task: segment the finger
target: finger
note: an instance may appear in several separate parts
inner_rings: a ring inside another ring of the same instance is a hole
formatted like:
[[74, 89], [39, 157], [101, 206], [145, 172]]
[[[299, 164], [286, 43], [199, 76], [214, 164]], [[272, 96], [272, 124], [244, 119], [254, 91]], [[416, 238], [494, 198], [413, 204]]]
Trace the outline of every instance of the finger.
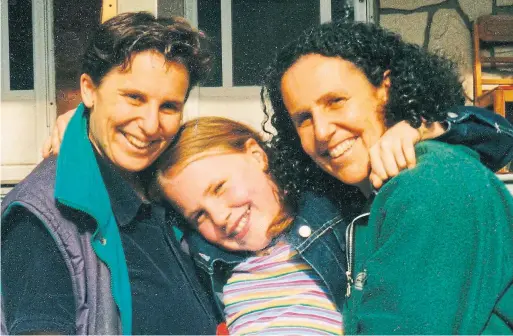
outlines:
[[65, 123], [58, 119], [56, 128], [59, 141], [62, 142], [62, 138], [63, 139], [67, 124], [67, 122]]
[[56, 121], [56, 125], [55, 127], [58, 131], [59, 135], [59, 139], [62, 141], [66, 128], [74, 114], [76, 110], [77, 109], [71, 109], [66, 112], [58, 117]]
[[371, 172], [383, 181], [388, 179], [388, 176], [385, 169], [381, 158], [379, 146], [374, 145], [376, 146], [371, 147], [370, 152], [369, 150], [370, 155], [371, 167]]
[[391, 178], [395, 176], [399, 173], [399, 170], [394, 153], [393, 147], [388, 147], [383, 144], [381, 147], [380, 156], [381, 154], [381, 160], [387, 175], [387, 179]]
[[393, 154], [395, 158], [396, 164], [399, 171], [401, 171], [407, 168], [407, 161], [403, 150], [403, 146], [401, 142], [397, 142], [396, 146], [394, 146], [393, 150]]
[[46, 138], [42, 149], [42, 155], [45, 159], [49, 157], [52, 153], [52, 140], [51, 136], [50, 136]]
[[406, 164], [409, 169], [414, 168], [416, 164], [416, 156], [414, 147], [414, 143], [407, 141], [403, 141], [402, 149], [406, 163]]
[[61, 141], [60, 134], [60, 132], [57, 127], [53, 129], [51, 141], [52, 153], [53, 155], [57, 155], [59, 153]]
[[369, 178], [374, 188], [377, 189], [381, 188], [381, 187], [383, 184], [383, 180], [378, 176], [372, 172], [371, 173]]

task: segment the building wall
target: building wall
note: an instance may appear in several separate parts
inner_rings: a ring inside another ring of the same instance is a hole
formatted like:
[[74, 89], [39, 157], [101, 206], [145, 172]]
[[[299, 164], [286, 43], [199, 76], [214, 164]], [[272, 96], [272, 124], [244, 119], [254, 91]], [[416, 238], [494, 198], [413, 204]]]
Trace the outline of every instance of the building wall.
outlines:
[[[406, 41], [418, 44], [431, 51], [441, 52], [456, 62], [459, 66], [467, 96], [467, 103], [472, 105], [473, 93], [473, 80], [472, 24], [479, 16], [491, 14], [513, 14], [513, 0], [379, 0], [379, 24], [384, 27], [400, 34]], [[503, 174], [499, 176], [506, 184], [509, 189], [513, 194], [513, 174]], [[513, 56], [513, 48], [503, 48], [496, 51]], [[513, 119], [512, 106], [509, 106], [508, 116]], [[513, 76], [513, 72], [504, 75]]]
[[[406, 41], [418, 44], [431, 51], [441, 52], [458, 63], [462, 75], [464, 79], [464, 86], [470, 103], [473, 98], [472, 39], [471, 31], [474, 20], [480, 16], [490, 14], [513, 14], [513, 0], [379, 0], [379, 24], [384, 27], [400, 34]], [[513, 49], [500, 50], [513, 56]]]

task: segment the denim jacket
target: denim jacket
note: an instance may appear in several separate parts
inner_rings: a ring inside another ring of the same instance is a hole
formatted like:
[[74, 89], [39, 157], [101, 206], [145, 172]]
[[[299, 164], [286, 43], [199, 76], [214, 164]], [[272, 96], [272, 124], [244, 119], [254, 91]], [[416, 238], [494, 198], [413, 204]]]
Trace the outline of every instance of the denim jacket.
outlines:
[[[347, 288], [346, 281], [346, 242], [345, 235], [347, 225], [360, 215], [365, 203], [365, 199], [352, 200], [340, 208], [327, 198], [307, 191], [299, 203], [297, 215], [293, 223], [286, 233], [286, 240], [296, 249], [303, 259], [307, 263], [317, 272], [325, 283], [333, 300], [341, 311], [344, 301]], [[492, 170], [498, 170], [513, 159], [513, 126], [505, 119], [486, 109], [470, 106], [459, 106], [447, 112], [447, 132], [437, 139], [442, 142], [463, 144], [470, 147], [480, 154], [482, 163]], [[215, 295], [219, 315], [223, 318], [222, 290], [230, 275], [231, 269], [250, 255], [246, 253], [234, 253], [226, 251], [207, 242], [196, 232], [187, 232], [184, 237], [187, 242], [189, 251], [200, 271], [200, 276]]]
[[[296, 249], [306, 263], [316, 271], [327, 286], [330, 296], [341, 311], [344, 301], [346, 286], [346, 256], [345, 233], [347, 224], [360, 211], [362, 203], [353, 202], [353, 206], [341, 209], [328, 199], [310, 192], [306, 192], [299, 203], [298, 212], [293, 222], [284, 235], [287, 242]], [[199, 270], [209, 283], [211, 289], [215, 296], [219, 313], [223, 313], [222, 290], [228, 279], [232, 268], [250, 255], [245, 253], [228, 252], [209, 243], [196, 232], [187, 232], [185, 237], [189, 245], [189, 250]]]
[[448, 111], [446, 120], [448, 127], [446, 133], [436, 139], [436, 140], [452, 144], [462, 144], [474, 150], [480, 155], [480, 159], [483, 164], [493, 171], [496, 171], [503, 167], [513, 160], [513, 125], [504, 118], [487, 109], [471, 106], [459, 106], [453, 108]]

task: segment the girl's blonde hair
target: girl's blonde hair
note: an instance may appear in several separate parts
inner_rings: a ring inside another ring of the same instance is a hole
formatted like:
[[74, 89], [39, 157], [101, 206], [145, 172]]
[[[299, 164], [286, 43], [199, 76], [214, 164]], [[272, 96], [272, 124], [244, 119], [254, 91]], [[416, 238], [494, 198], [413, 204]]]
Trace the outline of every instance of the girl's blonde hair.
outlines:
[[[165, 176], [171, 173], [182, 170], [186, 166], [192, 162], [204, 156], [215, 155], [213, 151], [221, 154], [232, 153], [244, 153], [246, 142], [250, 139], [254, 139], [264, 151], [268, 158], [269, 163], [271, 154], [267, 144], [258, 133], [251, 128], [239, 122], [225, 118], [219, 117], [201, 117], [189, 121], [183, 124], [180, 128], [173, 142], [170, 146], [159, 158], [155, 164], [156, 170], [156, 180], [160, 195], [162, 196], [160, 185], [165, 182]], [[285, 203], [284, 190], [279, 186], [270, 169], [268, 171], [269, 177], [275, 186], [277, 194], [282, 210], [269, 228], [268, 233], [273, 237], [279, 234], [289, 227], [292, 222], [293, 217], [289, 208]]]

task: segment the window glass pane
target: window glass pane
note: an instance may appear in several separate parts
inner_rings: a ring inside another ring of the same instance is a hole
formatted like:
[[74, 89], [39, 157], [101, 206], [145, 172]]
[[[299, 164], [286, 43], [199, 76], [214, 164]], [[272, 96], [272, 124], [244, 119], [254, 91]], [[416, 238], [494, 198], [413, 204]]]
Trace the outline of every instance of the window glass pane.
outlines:
[[34, 84], [33, 44], [32, 19], [32, 0], [8, 0], [8, 21], [9, 43], [9, 62], [10, 90], [34, 90]]
[[352, 4], [352, 0], [331, 0], [331, 14], [332, 20], [336, 20], [347, 19], [354, 20], [354, 9]]
[[233, 80], [234, 86], [245, 86], [260, 85], [263, 71], [268, 66], [278, 50], [308, 27], [318, 24], [320, 20], [319, 0], [254, 0], [250, 1], [244, 0], [232, 0], [232, 23], [233, 67]]
[[220, 0], [198, 0], [198, 27], [208, 35], [210, 42], [209, 47], [214, 58], [212, 66], [212, 70], [208, 79], [202, 83], [202, 86], [217, 87], [222, 86], [222, 64], [221, 29], [221, 9]]
[[57, 106], [57, 114], [61, 114], [76, 107], [81, 101], [79, 77], [80, 79], [83, 55], [93, 35], [94, 30], [98, 28], [101, 18], [102, 0], [53, 0], [53, 16], [54, 22], [53, 26], [55, 74], [56, 100]]

